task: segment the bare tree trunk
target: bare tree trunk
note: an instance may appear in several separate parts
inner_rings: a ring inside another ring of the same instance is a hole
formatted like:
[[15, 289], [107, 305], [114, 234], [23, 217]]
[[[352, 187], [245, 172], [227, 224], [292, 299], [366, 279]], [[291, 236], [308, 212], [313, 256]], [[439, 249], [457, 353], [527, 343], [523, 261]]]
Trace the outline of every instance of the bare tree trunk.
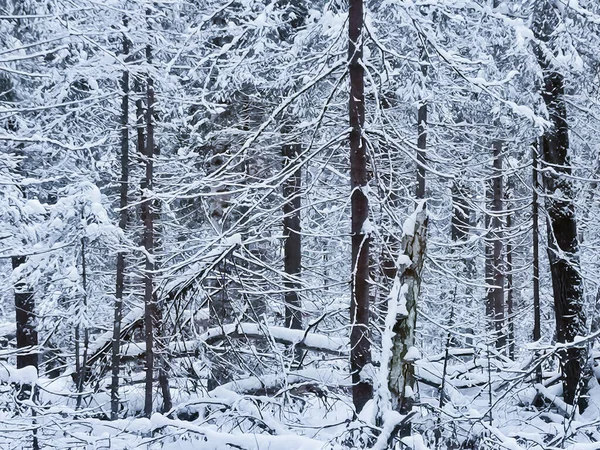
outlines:
[[369, 258], [370, 236], [365, 227], [368, 222], [369, 203], [364, 189], [368, 181], [366, 143], [362, 135], [364, 123], [364, 69], [362, 65], [363, 34], [363, 0], [349, 0], [349, 59], [350, 93], [349, 100], [350, 144], [352, 229], [352, 272], [350, 318], [352, 326], [350, 339], [351, 351], [350, 359], [353, 387], [353, 401], [356, 411], [360, 412], [365, 404], [372, 396], [372, 382], [361, 372], [371, 361], [371, 346], [369, 338]]
[[503, 226], [501, 216], [503, 209], [503, 188], [502, 165], [502, 143], [496, 140], [493, 145], [494, 161], [493, 190], [493, 203], [492, 207], [493, 215], [492, 221], [493, 235], [493, 272], [494, 326], [497, 351], [504, 351], [506, 346], [506, 335], [503, 329], [504, 325], [504, 272], [502, 230]]
[[[514, 323], [514, 302], [513, 279], [513, 248], [510, 239], [507, 239], [506, 244], [506, 270], [507, 308], [508, 347], [508, 354], [511, 359], [515, 360], [515, 346]], [[510, 232], [512, 225], [512, 212], [509, 212], [506, 217], [506, 229]], [[506, 209], [509, 210], [509, 195], [506, 195]]]
[[493, 241], [491, 209], [490, 207], [493, 202], [493, 189], [489, 180], [486, 183], [486, 189], [485, 193], [486, 201], [486, 210], [488, 210], [485, 216], [485, 227], [487, 231], [487, 235], [484, 240], [485, 250], [485, 264], [486, 306], [486, 316], [488, 323], [488, 328], [492, 333], [494, 330], [494, 318], [495, 314], [494, 301], [494, 291], [493, 287], [494, 281]]
[[[81, 364], [79, 364], [79, 352], [76, 352], [77, 362], [79, 368], [77, 372], [77, 392], [78, 394], [76, 402], [76, 408], [77, 410], [80, 406], [82, 398], [81, 394], [83, 391], [83, 386], [86, 379], [89, 342], [89, 330], [87, 326], [84, 329], [83, 356], [82, 354]], [[81, 238], [82, 265], [82, 277], [83, 299], [83, 314], [87, 315], [87, 276], [85, 238]], [[76, 330], [76, 343], [79, 344], [80, 334], [80, 326], [78, 322]]]
[[[402, 414], [407, 414], [412, 408], [414, 397], [415, 382], [413, 357], [407, 357], [408, 352], [414, 347], [417, 315], [417, 304], [420, 291], [422, 271], [426, 249], [426, 239], [428, 220], [423, 201], [417, 208], [410, 218], [412, 229], [406, 233], [406, 225], [401, 245], [406, 262], [399, 259], [399, 265], [402, 269], [392, 290], [394, 294], [390, 301], [398, 302], [396, 313], [396, 321], [392, 329], [392, 352], [388, 385], [392, 399], [392, 407]], [[411, 429], [407, 428], [400, 431], [403, 435]]]
[[538, 200], [538, 191], [539, 187], [538, 176], [538, 152], [537, 143], [532, 149], [532, 218], [533, 250], [533, 292], [534, 314], [534, 319], [533, 340], [537, 342], [541, 337], [541, 320], [539, 278], [539, 223]]
[[[417, 180], [416, 199], [425, 199], [426, 175], [425, 167], [426, 155], [427, 129], [428, 111], [428, 107], [426, 102], [422, 101], [417, 113], [417, 128], [418, 132], [417, 147]], [[421, 71], [424, 78], [427, 74], [427, 66], [425, 62], [426, 58], [426, 51], [424, 47], [421, 57]]]
[[[573, 344], [559, 352], [563, 379], [563, 395], [566, 403], [573, 404], [578, 400], [578, 394], [585, 392], [588, 377], [592, 374], [586, 369], [588, 351], [585, 344], [574, 345], [575, 337], [587, 335], [582, 279], [579, 270], [579, 244], [577, 238], [577, 224], [575, 215], [574, 192], [570, 176], [572, 172], [569, 151], [569, 133], [566, 104], [564, 98], [564, 78], [550, 63], [541, 48], [537, 48], [537, 58], [544, 75], [544, 85], [542, 96], [549, 114], [549, 119], [552, 125], [544, 134], [542, 147], [543, 167], [552, 170], [544, 172], [545, 204], [549, 219], [547, 223], [548, 251], [553, 287], [557, 342]], [[533, 29], [539, 39], [549, 44], [553, 31], [560, 26], [558, 13], [550, 2], [540, 2], [535, 12]], [[587, 404], [584, 397], [579, 397], [579, 408], [584, 409]]]
[[[153, 122], [154, 106], [154, 90], [152, 77], [148, 76], [147, 81], [146, 139], [145, 154], [145, 176], [142, 187], [142, 218], [144, 229], [143, 244], [146, 254], [144, 281], [144, 299], [145, 311], [144, 315], [145, 327], [146, 361], [145, 394], [144, 414], [149, 418], [152, 413], [153, 391], [154, 355], [154, 332], [156, 316], [156, 309], [155, 298], [153, 294], [155, 264], [154, 263], [154, 220], [152, 202], [154, 147], [154, 126]], [[151, 63], [151, 49], [149, 44], [146, 49], [146, 56], [148, 63]]]
[[[538, 180], [538, 143], [536, 142], [532, 148], [532, 230], [533, 252], [533, 295], [534, 317], [533, 340], [537, 343], [541, 338], [541, 319], [540, 296], [539, 245], [539, 225], [538, 196], [539, 183]], [[542, 383], [542, 374], [541, 365], [536, 368], [536, 379], [538, 383]]]
[[[119, 386], [121, 331], [121, 327], [123, 311], [123, 300], [125, 284], [125, 252], [121, 251], [117, 254], [116, 281], [116, 288], [114, 310], [111, 367], [111, 420], [118, 419], [119, 401], [120, 401], [118, 391]], [[124, 70], [121, 82], [122, 97], [121, 110], [121, 163], [119, 227], [124, 233], [127, 225], [128, 214], [127, 210], [128, 202], [129, 162], [129, 131], [128, 127], [129, 117], [129, 72]], [[128, 56], [130, 44], [128, 39], [124, 34], [123, 39], [123, 54]], [[127, 26], [127, 19], [123, 22]]]
[[[402, 267], [402, 271], [397, 278], [390, 301], [396, 301], [396, 320], [392, 329], [392, 347], [388, 382], [393, 408], [401, 414], [405, 415], [410, 412], [414, 404], [416, 384], [414, 362], [416, 358], [410, 355], [411, 350], [416, 353], [415, 340], [417, 317], [417, 308], [421, 285], [423, 264], [425, 255], [428, 220], [425, 201], [425, 153], [427, 142], [427, 104], [423, 102], [418, 111], [418, 119], [417, 182], [416, 197], [420, 202], [404, 227], [401, 245], [402, 256], [409, 258], [404, 262], [399, 258], [397, 268]], [[399, 431], [401, 436], [409, 436], [411, 428], [410, 422], [404, 422], [393, 434]], [[426, 75], [426, 70], [424, 64], [421, 71]]]
[[[38, 337], [36, 325], [35, 308], [35, 300], [33, 290], [29, 287], [25, 281], [19, 281], [14, 285], [15, 299], [16, 321], [16, 341], [18, 353], [17, 356], [17, 368], [23, 368], [27, 366], [34, 366], [37, 370], [38, 366], [38, 355], [37, 351]], [[26, 262], [26, 256], [16, 256], [11, 259], [13, 270], [17, 269], [20, 265]]]
[[[284, 244], [284, 271], [291, 279], [284, 279], [285, 295], [285, 326], [292, 329], [302, 329], [302, 306], [298, 291], [300, 287], [299, 279], [301, 271], [301, 227], [300, 218], [301, 196], [301, 168], [298, 161], [297, 166], [292, 176], [285, 181], [283, 187], [284, 204], [283, 208], [284, 216], [283, 223], [285, 239]], [[301, 149], [300, 144], [287, 144], [282, 146], [282, 153], [285, 168], [290, 167], [294, 162], [294, 158], [298, 157]]]

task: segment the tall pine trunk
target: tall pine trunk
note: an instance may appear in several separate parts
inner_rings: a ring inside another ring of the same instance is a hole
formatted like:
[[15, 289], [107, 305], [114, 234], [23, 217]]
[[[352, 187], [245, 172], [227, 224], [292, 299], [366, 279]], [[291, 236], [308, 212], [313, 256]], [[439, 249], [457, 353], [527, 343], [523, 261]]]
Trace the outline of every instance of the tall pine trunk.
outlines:
[[[506, 321], [507, 322], [508, 356], [514, 360], [515, 356], [514, 314], [514, 295], [513, 272], [513, 246], [509, 236], [506, 241], [506, 308], [507, 312]], [[509, 211], [511, 208], [510, 201], [510, 188], [505, 197], [506, 199], [506, 210], [508, 211], [506, 216], [506, 230], [511, 234], [512, 222], [512, 212]]]
[[[301, 272], [301, 231], [300, 216], [301, 198], [300, 194], [301, 188], [301, 168], [298, 161], [295, 162], [297, 166], [292, 175], [286, 179], [283, 185], [283, 192], [284, 200], [283, 209], [284, 217], [283, 221], [284, 233], [284, 272], [289, 278], [284, 279], [285, 295], [285, 326], [292, 329], [302, 329], [302, 306], [298, 291], [300, 287], [299, 277]], [[284, 159], [284, 167], [287, 168], [293, 165], [301, 150], [300, 144], [287, 144], [282, 146], [282, 155]]]
[[[154, 333], [156, 314], [155, 298], [153, 294], [154, 282], [154, 220], [152, 204], [154, 149], [154, 126], [153, 122], [154, 106], [154, 90], [152, 77], [148, 76], [146, 90], [147, 102], [146, 117], [146, 142], [144, 155], [145, 169], [145, 174], [142, 186], [142, 194], [141, 213], [143, 225], [143, 244], [145, 251], [144, 292], [144, 311], [146, 358], [145, 392], [144, 413], [148, 417], [152, 414], [153, 392], [154, 354]], [[151, 49], [149, 44], [146, 49], [146, 57], [149, 64], [151, 63]]]
[[369, 257], [370, 237], [365, 227], [368, 221], [369, 206], [366, 191], [368, 181], [366, 143], [362, 135], [365, 117], [364, 96], [364, 69], [362, 65], [363, 43], [363, 0], [349, 0], [349, 64], [350, 86], [349, 106], [350, 136], [351, 203], [352, 215], [352, 265], [350, 318], [352, 326], [350, 340], [351, 349], [350, 360], [353, 388], [353, 401], [356, 411], [360, 412], [365, 404], [372, 396], [372, 382], [361, 372], [371, 361], [371, 349], [369, 327]]
[[[23, 368], [27, 366], [32, 366], [38, 369], [38, 354], [37, 352], [38, 338], [35, 313], [35, 301], [33, 289], [24, 281], [18, 281], [14, 287], [16, 319], [16, 343], [18, 352], [17, 355], [17, 368]], [[11, 259], [13, 271], [26, 262], [26, 256], [16, 256]]]
[[[536, 342], [541, 339], [541, 319], [540, 296], [539, 248], [539, 222], [538, 191], [539, 187], [538, 176], [538, 146], [536, 142], [532, 149], [532, 230], [533, 252], [533, 295], [534, 317], [533, 340]], [[538, 372], [538, 382], [541, 382], [541, 368]]]
[[[111, 420], [118, 419], [119, 401], [118, 390], [119, 386], [121, 331], [123, 308], [123, 300], [125, 284], [125, 252], [119, 251], [117, 255], [116, 280], [116, 289], [114, 309], [111, 368]], [[127, 210], [128, 202], [129, 162], [129, 131], [128, 127], [129, 117], [129, 71], [124, 71], [122, 75], [121, 84], [122, 95], [121, 110], [121, 161], [119, 226], [124, 234], [127, 224], [128, 214]], [[123, 55], [129, 55], [129, 41], [124, 34], [123, 39]]]
[[[575, 195], [571, 178], [572, 171], [569, 150], [569, 131], [566, 105], [564, 95], [565, 86], [564, 76], [557, 71], [541, 48], [537, 47], [537, 58], [543, 72], [544, 82], [542, 96], [547, 109], [551, 126], [543, 134], [542, 157], [542, 169], [550, 169], [544, 171], [545, 205], [549, 219], [547, 223], [548, 250], [553, 290], [556, 325], [556, 334], [558, 342], [572, 344], [558, 352], [562, 371], [563, 393], [565, 402], [573, 404], [585, 388], [588, 374], [586, 369], [587, 351], [585, 344], [574, 345], [575, 337], [587, 335], [582, 280], [579, 269], [579, 244], [577, 238], [577, 225], [574, 200]], [[533, 29], [539, 39], [546, 44], [550, 43], [553, 32], [560, 26], [558, 12], [550, 2], [541, 2], [535, 12]], [[586, 402], [580, 397], [579, 406], [583, 409]]]

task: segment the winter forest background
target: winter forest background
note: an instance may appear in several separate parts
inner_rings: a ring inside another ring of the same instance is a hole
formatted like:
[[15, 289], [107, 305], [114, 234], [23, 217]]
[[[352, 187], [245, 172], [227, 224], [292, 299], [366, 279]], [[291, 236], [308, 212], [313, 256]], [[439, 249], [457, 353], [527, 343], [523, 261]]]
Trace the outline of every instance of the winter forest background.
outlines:
[[600, 1], [591, 0], [0, 0], [0, 449], [416, 449], [554, 449], [591, 450], [600, 448], [600, 353], [595, 345], [600, 329]]

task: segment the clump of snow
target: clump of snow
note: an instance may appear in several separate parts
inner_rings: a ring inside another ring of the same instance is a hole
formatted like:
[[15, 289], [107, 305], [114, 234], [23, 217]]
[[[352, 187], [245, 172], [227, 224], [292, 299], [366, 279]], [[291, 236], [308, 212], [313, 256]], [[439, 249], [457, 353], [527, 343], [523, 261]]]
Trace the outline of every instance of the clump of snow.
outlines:
[[421, 359], [421, 355], [419, 351], [416, 347], [412, 346], [410, 347], [409, 347], [404, 357], [404, 361], [415, 361]]
[[24, 212], [28, 214], [29, 215], [45, 214], [47, 212], [45, 207], [36, 199], [29, 199], [25, 204], [23, 208]]
[[27, 366], [23, 368], [18, 369], [11, 366], [5, 365], [0, 366], [0, 382], [8, 383], [29, 384], [33, 384], [37, 382], [38, 378], [38, 373], [37, 369], [33, 366]]

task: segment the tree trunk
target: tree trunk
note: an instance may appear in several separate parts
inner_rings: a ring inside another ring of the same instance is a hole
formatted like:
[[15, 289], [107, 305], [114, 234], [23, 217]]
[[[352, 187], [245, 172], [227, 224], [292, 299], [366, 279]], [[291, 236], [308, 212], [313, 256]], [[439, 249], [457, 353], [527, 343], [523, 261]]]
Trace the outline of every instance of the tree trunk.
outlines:
[[[410, 412], [414, 399], [415, 380], [414, 371], [414, 361], [412, 357], [407, 358], [407, 354], [415, 344], [415, 335], [417, 315], [417, 304], [420, 291], [422, 272], [426, 248], [426, 239], [428, 220], [424, 201], [417, 208], [409, 220], [411, 225], [405, 225], [405, 232], [402, 239], [402, 247], [403, 253], [397, 264], [401, 271], [395, 282], [390, 301], [397, 301], [396, 319], [392, 329], [392, 351], [388, 381], [388, 386], [391, 394], [392, 406], [395, 410], [404, 415]], [[401, 434], [405, 435], [408, 430], [401, 430]]]
[[[77, 364], [78, 368], [77, 373], [77, 392], [78, 394], [76, 402], [76, 411], [80, 407], [82, 398], [83, 386], [85, 382], [87, 373], [87, 366], [89, 343], [89, 330], [87, 326], [84, 329], [83, 356], [82, 354], [81, 363], [79, 363], [79, 351], [76, 352]], [[82, 303], [83, 309], [79, 314], [87, 315], [87, 272], [86, 261], [85, 236], [81, 240], [82, 264], [82, 276], [83, 299]], [[79, 345], [80, 333], [80, 324], [78, 323], [76, 327], [76, 344]]]
[[[416, 199], [425, 199], [426, 175], [425, 167], [426, 153], [427, 129], [428, 111], [428, 107], [426, 102], [422, 100], [422, 102], [418, 110], [417, 125], [418, 136], [417, 143], [417, 180]], [[421, 57], [421, 71], [424, 78], [427, 74], [427, 66], [425, 62], [426, 56], [426, 52], [424, 47]]]
[[[538, 181], [538, 147], [536, 142], [532, 149], [532, 230], [533, 252], [533, 295], [534, 317], [533, 340], [537, 343], [541, 338], [541, 320], [540, 297], [539, 258], [539, 226], [538, 197], [539, 182]], [[539, 381], [541, 383], [541, 368], [538, 375]]]
[[[302, 329], [302, 306], [298, 292], [300, 288], [299, 278], [301, 271], [301, 229], [300, 218], [301, 198], [300, 194], [301, 186], [301, 168], [298, 161], [297, 166], [292, 175], [284, 182], [283, 189], [284, 202], [283, 209], [284, 216], [283, 223], [285, 239], [284, 244], [284, 268], [285, 274], [290, 277], [284, 280], [285, 294], [285, 326], [292, 329]], [[287, 144], [282, 146], [282, 153], [285, 168], [289, 167], [294, 163], [294, 159], [299, 155], [301, 148], [300, 144]]]
[[[145, 311], [144, 315], [145, 327], [146, 359], [145, 400], [144, 413], [148, 418], [152, 414], [153, 392], [154, 352], [154, 332], [156, 316], [155, 298], [153, 294], [154, 278], [154, 220], [152, 204], [153, 172], [154, 144], [154, 126], [153, 122], [154, 104], [154, 91], [152, 78], [148, 75], [147, 82], [146, 138], [144, 158], [145, 164], [145, 175], [142, 187], [142, 201], [141, 205], [143, 226], [144, 227], [143, 244], [146, 255], [144, 279], [144, 299]], [[146, 52], [147, 62], [151, 64], [151, 48], [147, 45]]]
[[492, 219], [493, 237], [493, 283], [494, 325], [496, 345], [497, 350], [501, 352], [505, 351], [506, 343], [506, 335], [503, 329], [504, 325], [504, 272], [502, 230], [503, 226], [501, 216], [503, 209], [503, 188], [502, 165], [502, 143], [496, 140], [493, 145], [494, 161], [493, 190], [493, 202], [492, 207], [493, 215]]
[[[539, 230], [538, 191], [539, 187], [538, 170], [538, 141], [532, 147], [532, 230], [533, 252], [533, 295], [534, 317], [533, 340], [537, 343], [541, 338], [541, 321], [540, 290], [539, 251]], [[542, 383], [542, 369], [540, 364], [536, 369], [536, 383]]]
[[[117, 255], [116, 280], [116, 288], [114, 310], [111, 367], [112, 378], [111, 383], [111, 420], [118, 419], [119, 401], [118, 390], [119, 386], [121, 331], [123, 308], [123, 301], [125, 282], [125, 252], [119, 251]], [[129, 72], [124, 70], [121, 82], [122, 95], [121, 110], [121, 163], [119, 227], [124, 233], [126, 229], [128, 216], [127, 208], [128, 204], [129, 160], [129, 131], [128, 127], [129, 117]], [[126, 36], [123, 36], [123, 54], [128, 56], [130, 43]]]
[[364, 123], [364, 70], [362, 63], [363, 35], [363, 0], [349, 0], [349, 64], [350, 86], [349, 108], [350, 134], [351, 205], [352, 213], [352, 269], [350, 319], [352, 326], [350, 339], [351, 351], [350, 359], [353, 387], [353, 401], [356, 411], [360, 412], [365, 404], [372, 396], [372, 383], [367, 374], [361, 374], [362, 370], [371, 362], [369, 332], [369, 258], [370, 236], [367, 228], [369, 207], [365, 190], [368, 181], [366, 143], [362, 135]]
[[[23, 368], [27, 366], [34, 366], [37, 370], [38, 366], [38, 355], [37, 351], [38, 337], [36, 325], [34, 292], [25, 281], [19, 281], [14, 285], [15, 297], [16, 323], [16, 341], [18, 353], [17, 356], [17, 368]], [[13, 270], [17, 269], [20, 265], [26, 262], [26, 256], [16, 256], [11, 259]]]
[[[404, 225], [401, 247], [402, 253], [396, 265], [398, 270], [403, 269], [395, 281], [389, 301], [396, 302], [395, 310], [396, 314], [395, 322], [392, 328], [392, 344], [390, 365], [388, 379], [388, 387], [391, 395], [392, 407], [401, 414], [406, 415], [411, 411], [415, 398], [415, 392], [416, 384], [414, 362], [416, 358], [415, 337], [417, 318], [417, 308], [420, 291], [426, 246], [426, 240], [428, 221], [427, 213], [425, 209], [425, 153], [427, 141], [427, 104], [423, 103], [418, 109], [417, 170], [417, 180], [416, 197], [420, 202], [416, 209]], [[409, 436], [411, 428], [410, 422], [404, 422], [393, 434], [399, 431], [401, 436]], [[423, 75], [426, 76], [426, 68], [422, 66]]]
[[[511, 359], [515, 360], [515, 346], [514, 323], [514, 302], [513, 279], [513, 248], [510, 239], [507, 239], [506, 244], [506, 272], [507, 308], [508, 354]], [[508, 212], [506, 218], [506, 228], [510, 234], [511, 231], [512, 223], [512, 213]], [[509, 194], [506, 197], [506, 202], [507, 210], [510, 210], [509, 199]]]
[[[542, 157], [542, 166], [544, 170], [545, 204], [549, 220], [547, 221], [548, 253], [551, 271], [556, 322], [556, 335], [559, 343], [573, 343], [577, 336], [585, 336], [587, 333], [582, 281], [579, 269], [579, 249], [574, 200], [575, 195], [570, 177], [572, 172], [570, 164], [567, 112], [564, 96], [564, 78], [551, 65], [541, 48], [537, 48], [537, 58], [544, 75], [544, 85], [542, 96], [548, 111], [551, 127], [543, 134]], [[588, 353], [585, 344], [577, 345], [573, 344], [559, 352], [563, 382], [563, 393], [565, 402], [572, 404], [578, 400], [578, 395], [584, 392], [589, 374], [586, 367]], [[534, 32], [541, 41], [549, 43], [554, 30], [560, 25], [558, 14], [551, 2], [540, 2], [534, 18]], [[579, 396], [579, 409], [584, 409], [587, 403]]]
[[[493, 241], [492, 232], [492, 221], [491, 212], [488, 211], [485, 215], [485, 227], [487, 231], [487, 234], [484, 240], [485, 250], [485, 274], [486, 296], [486, 315], [488, 328], [493, 334], [494, 328], [494, 318], [495, 314], [494, 301], [494, 291], [493, 287], [494, 281]], [[493, 189], [489, 180], [486, 183], [485, 191], [486, 203], [486, 210], [491, 209], [490, 207], [493, 202]]]

